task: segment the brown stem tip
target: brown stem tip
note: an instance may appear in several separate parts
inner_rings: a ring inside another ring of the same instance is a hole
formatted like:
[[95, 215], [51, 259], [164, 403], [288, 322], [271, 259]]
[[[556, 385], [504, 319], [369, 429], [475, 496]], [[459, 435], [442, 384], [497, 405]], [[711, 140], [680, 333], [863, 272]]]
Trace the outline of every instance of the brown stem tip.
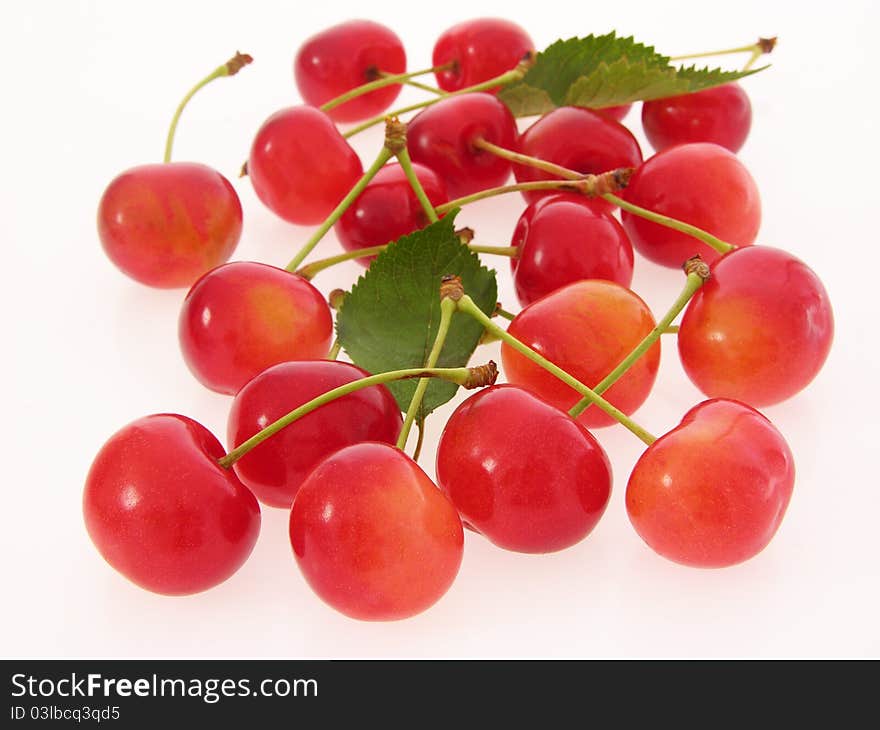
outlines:
[[242, 178], [248, 176], [248, 163], [246, 160], [242, 165], [240, 169], [239, 176], [239, 178]]
[[537, 52], [533, 50], [528, 50], [523, 56], [515, 69], [524, 75], [535, 64], [537, 57]]
[[466, 389], [472, 389], [489, 386], [494, 384], [498, 375], [498, 369], [496, 363], [490, 360], [489, 362], [483, 365], [469, 368], [469, 373], [466, 381], [463, 386]]
[[253, 57], [248, 54], [244, 54], [237, 52], [230, 60], [226, 62], [227, 75], [234, 75], [245, 66], [253, 62]]
[[344, 290], [338, 288], [331, 291], [328, 296], [328, 303], [331, 309], [335, 311], [340, 311], [343, 305], [346, 294]]
[[619, 192], [627, 187], [634, 172], [633, 167], [615, 169], [597, 175], [587, 174], [580, 179], [571, 181], [571, 188], [590, 197], [596, 197], [611, 193]]
[[447, 275], [442, 278], [439, 291], [441, 300], [446, 299], [451, 299], [457, 302], [464, 296], [464, 288], [460, 277], [456, 275]]
[[475, 236], [475, 232], [472, 228], [464, 227], [455, 231], [455, 234], [463, 245], [466, 245], [472, 242]]
[[395, 154], [406, 149], [407, 139], [407, 126], [405, 122], [400, 121], [398, 117], [386, 117], [385, 122], [385, 147], [391, 152]]
[[771, 53], [774, 49], [777, 43], [778, 37], [775, 36], [770, 38], [759, 38], [756, 45], [759, 47], [762, 53], [767, 54]]
[[704, 281], [710, 278], [711, 273], [708, 264], [702, 260], [701, 255], [696, 255], [684, 262], [683, 267], [685, 273], [689, 275], [693, 273], [701, 277]]

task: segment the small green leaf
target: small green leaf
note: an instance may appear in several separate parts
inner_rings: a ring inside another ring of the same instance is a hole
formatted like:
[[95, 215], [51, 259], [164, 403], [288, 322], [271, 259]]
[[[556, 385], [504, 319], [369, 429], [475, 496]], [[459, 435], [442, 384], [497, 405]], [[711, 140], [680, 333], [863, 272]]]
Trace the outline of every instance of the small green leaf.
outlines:
[[658, 53], [651, 47], [635, 42], [632, 37], [620, 38], [613, 32], [602, 36], [591, 36], [557, 41], [537, 56], [535, 63], [522, 80], [500, 91], [498, 96], [516, 116], [528, 116], [546, 113], [560, 106], [574, 106], [598, 108], [694, 92], [729, 82], [763, 70], [737, 71], [691, 67], [681, 68], [669, 64], [669, 58]]
[[[438, 328], [440, 313], [439, 286], [443, 275], [454, 274], [461, 277], [465, 290], [483, 311], [490, 314], [496, 306], [497, 292], [495, 273], [482, 266], [478, 257], [462, 244], [454, 229], [455, 210], [441, 220], [390, 245], [377, 258], [348, 294], [337, 317], [337, 332], [340, 342], [354, 363], [372, 373], [422, 366], [431, 350]], [[481, 337], [484, 328], [467, 315], [455, 313], [438, 363], [438, 367], [460, 367], [466, 365]], [[416, 419], [421, 419], [454, 396], [458, 385], [434, 379], [430, 383]], [[416, 380], [404, 380], [388, 384], [402, 411], [407, 410], [416, 386]]]

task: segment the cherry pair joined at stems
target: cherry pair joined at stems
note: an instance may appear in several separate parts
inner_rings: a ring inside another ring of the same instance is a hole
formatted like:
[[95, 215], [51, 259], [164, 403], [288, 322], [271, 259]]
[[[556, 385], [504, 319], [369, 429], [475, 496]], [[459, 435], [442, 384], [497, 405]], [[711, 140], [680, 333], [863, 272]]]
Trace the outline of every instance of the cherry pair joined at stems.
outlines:
[[[657, 154], [635, 168], [621, 196], [608, 192], [601, 196], [607, 202], [623, 209], [623, 224], [635, 249], [657, 263], [677, 267], [696, 252], [709, 262], [738, 246], [750, 245], [754, 240], [760, 223], [760, 200], [756, 185], [746, 169], [731, 152], [717, 145], [702, 143], [678, 146]], [[580, 170], [568, 168], [556, 160], [537, 157], [489, 143], [481, 143], [481, 149], [514, 162], [517, 168], [530, 168], [541, 172], [543, 176], [579, 180], [585, 175]], [[596, 119], [585, 110], [577, 110], [579, 118]], [[710, 196], [701, 193], [708, 189], [713, 191]], [[526, 191], [530, 183], [522, 183]], [[669, 232], [671, 227], [679, 233]]]
[[[342, 376], [344, 383], [293, 409], [226, 455], [215, 437], [201, 425], [181, 415], [161, 414], [145, 417], [121, 429], [102, 447], [89, 472], [82, 501], [86, 526], [97, 548], [112, 566], [142, 587], [161, 593], [180, 595], [202, 591], [224, 581], [242, 565], [256, 542], [260, 524], [260, 509], [252, 493], [239, 480], [231, 465], [285, 427], [310, 413], [320, 419], [342, 413], [350, 428], [361, 429], [351, 418], [380, 404], [386, 415], [377, 414], [377, 428], [399, 427], [400, 415], [387, 408], [391, 395], [374, 387], [401, 377], [441, 376], [469, 388], [494, 381], [495, 368], [412, 369], [352, 379], [350, 372]], [[453, 578], [461, 558], [461, 523], [454, 508], [407, 455], [391, 446], [374, 442], [346, 447], [329, 458], [356, 451], [354, 481], [311, 476], [302, 485], [304, 506], [323, 499], [316, 530], [309, 528], [309, 516], [292, 521], [292, 541], [304, 573], [312, 580], [310, 566], [318, 565], [316, 576], [330, 576], [333, 565], [323, 565], [322, 540], [330, 532], [340, 528], [352, 537], [352, 525], [385, 537], [372, 545], [374, 571], [358, 560], [359, 540], [339, 541], [331, 560], [373, 588], [353, 595], [356, 605], [346, 612], [361, 618], [400, 618], [422, 610], [443, 594]], [[279, 372], [286, 383], [292, 382], [287, 372], [276, 370], [242, 397], [242, 404], [230, 422], [238, 424], [259, 409]], [[340, 363], [297, 364], [300, 375], [307, 371], [313, 383], [329, 370], [358, 370]], [[421, 571], [431, 550], [434, 570], [407, 589], [414, 571]], [[341, 408], [322, 414], [312, 412], [336, 398], [343, 398]], [[241, 467], [249, 482], [267, 474], [246, 464]], [[412, 522], [412, 510], [419, 504], [426, 519]], [[362, 433], [340, 433], [342, 440], [358, 439]], [[368, 477], [380, 468], [385, 471], [379, 481]], [[358, 392], [367, 394], [352, 401], [344, 399]], [[411, 559], [400, 561], [402, 546]], [[330, 453], [323, 442], [311, 445]], [[364, 458], [374, 465], [365, 472]], [[299, 434], [309, 434], [308, 421]], [[333, 491], [344, 483], [346, 492]], [[344, 600], [336, 607], [346, 611]], [[397, 595], [390, 587], [399, 584]]]
[[[746, 560], [764, 548], [778, 528], [790, 498], [794, 474], [791, 453], [783, 438], [767, 419], [744, 403], [716, 399], [699, 404], [669, 433], [657, 440], [623, 422], [650, 444], [633, 471], [627, 487], [627, 511], [637, 531], [655, 551], [677, 562], [698, 567], [722, 567]], [[611, 479], [592, 441], [575, 436], [577, 424], [571, 417], [510, 386], [510, 393], [495, 394], [489, 389], [469, 398], [450, 418], [438, 449], [438, 480], [449, 493], [465, 520], [496, 543], [519, 550], [541, 552], [569, 545], [590, 531], [604, 508]], [[662, 322], [663, 327], [674, 318], [708, 274], [702, 262], [690, 262], [687, 286]], [[547, 480], [540, 470], [517, 468], [518, 463], [541, 464], [544, 457], [554, 461], [554, 476], [561, 471], [561, 480]], [[477, 412], [481, 423], [517, 423], [510, 433], [502, 426], [488, 433], [474, 429]], [[494, 327], [464, 296], [458, 305], [489, 327]], [[495, 327], [503, 342], [526, 354], [529, 349], [514, 337]], [[563, 460], [553, 441], [543, 440], [544, 429], [569, 447]], [[621, 365], [643, 355], [652, 344], [649, 336]], [[564, 374], [532, 351], [531, 358], [558, 376]], [[588, 399], [608, 411], [606, 402], [593, 391], [583, 390]], [[622, 375], [617, 368], [606, 381]], [[659, 337], [659, 326], [651, 336]]]

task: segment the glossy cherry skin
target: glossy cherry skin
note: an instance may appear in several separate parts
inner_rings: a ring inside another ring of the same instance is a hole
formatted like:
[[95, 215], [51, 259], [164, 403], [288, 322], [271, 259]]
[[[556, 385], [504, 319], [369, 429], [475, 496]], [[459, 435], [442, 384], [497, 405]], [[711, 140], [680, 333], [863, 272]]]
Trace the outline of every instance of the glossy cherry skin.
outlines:
[[516, 294], [521, 304], [526, 305], [568, 284], [584, 279], [606, 279], [629, 288], [633, 274], [633, 249], [621, 224], [610, 214], [596, 211], [593, 201], [577, 195], [556, 195], [542, 199], [527, 208], [518, 220], [511, 243], [520, 249], [518, 257], [511, 259]]
[[753, 557], [768, 544], [781, 523], [792, 493], [795, 472], [792, 454], [782, 435], [762, 414], [738, 401], [717, 399], [702, 402], [688, 412], [677, 427], [657, 440], [644, 452], [633, 469], [626, 491], [626, 507], [631, 522], [640, 536], [655, 552], [675, 562], [694, 567], [713, 568], [731, 566]]
[[99, 236], [104, 250], [114, 264], [128, 276], [146, 285], [161, 288], [188, 287], [205, 272], [225, 262], [235, 249], [242, 231], [242, 209], [238, 196], [228, 180], [212, 168], [197, 163], [173, 162], [139, 166], [123, 172], [110, 183], [100, 201], [97, 219]]
[[[294, 60], [294, 72], [297, 85], [303, 100], [308, 104], [318, 107], [350, 90], [379, 78], [377, 72], [400, 74], [406, 70], [406, 55], [400, 39], [390, 28], [369, 20], [352, 20], [331, 27], [309, 38], [300, 48]], [[384, 87], [358, 97], [330, 110], [328, 114], [336, 122], [351, 122], [375, 116], [390, 106], [401, 90], [400, 84]]]
[[[376, 385], [356, 391], [326, 404], [294, 422], [254, 448], [235, 463], [234, 468], [241, 481], [267, 506], [289, 508], [300, 485], [322, 459], [344, 447], [364, 441], [396, 442], [402, 426], [401, 410], [386, 386]], [[296, 408], [329, 391], [369, 375], [366, 371], [347, 363], [328, 360], [307, 360], [280, 363], [263, 371], [240, 390], [235, 397], [229, 414], [227, 439], [230, 449], [235, 448], [262, 429]]]
[[534, 43], [523, 28], [507, 20], [496, 18], [479, 18], [460, 23], [448, 29], [438, 38], [433, 50], [432, 62], [435, 67], [455, 63], [452, 68], [435, 73], [439, 87], [446, 91], [454, 91], [487, 81], [516, 67], [526, 54], [534, 50]]
[[474, 146], [474, 142], [480, 138], [507, 149], [516, 149], [518, 135], [515, 120], [508, 108], [494, 96], [484, 93], [474, 93], [445, 99], [425, 109], [413, 118], [408, 127], [408, 150], [413, 160], [430, 168], [444, 180], [450, 198], [459, 198], [487, 188], [503, 185], [511, 173], [511, 164], [506, 160]]
[[225, 581], [245, 562], [257, 540], [261, 519], [258, 502], [231, 470], [220, 467], [217, 461], [226, 454], [218, 440], [202, 425], [184, 416], [171, 414], [146, 416], [122, 428], [105, 443], [93, 462], [86, 481], [83, 499], [84, 523], [93, 542], [108, 563], [134, 583], [153, 592], [170, 595], [183, 595], [203, 591]]
[[463, 551], [463, 528], [458, 514], [449, 499], [405, 453], [385, 443], [363, 443], [341, 449], [320, 463], [303, 483], [293, 503], [290, 521], [290, 539], [297, 563], [310, 586], [328, 604], [349, 617], [364, 620], [394, 620], [407, 618], [426, 610], [448, 590], [459, 569]]
[[[648, 307], [635, 293], [613, 282], [600, 280], [586, 280], [567, 285], [530, 304], [517, 315], [508, 328], [509, 333], [588, 386], [593, 387], [614, 369], [654, 328], [655, 321]], [[501, 349], [504, 371], [509, 382], [526, 388], [557, 408], [567, 411], [582, 398], [573, 389], [504, 343]], [[659, 365], [660, 345], [659, 340], [602, 396], [627, 415], [633, 413], [646, 399], [653, 385]], [[577, 419], [589, 428], [611, 425], [617, 422], [596, 406], [590, 406]]]
[[[733, 153], [721, 146], [706, 143], [677, 146], [658, 153], [637, 169], [623, 195], [630, 202], [641, 207], [694, 225], [735, 246], [747, 246], [754, 242], [761, 223], [761, 205], [758, 189], [752, 177]], [[688, 235], [623, 211], [622, 221], [635, 249], [647, 258], [659, 264], [678, 268], [690, 257], [699, 254], [710, 264], [721, 255], [705, 244]]]
[[247, 165], [248, 175], [260, 200], [273, 212], [288, 222], [307, 225], [321, 223], [337, 206], [362, 175], [362, 165], [357, 155], [326, 114], [313, 107], [299, 106], [280, 110], [266, 120], [257, 133], [252, 145]]
[[[520, 139], [520, 152], [530, 156], [549, 161], [578, 172], [596, 174], [623, 167], [638, 167], [642, 162], [642, 154], [637, 140], [627, 128], [612, 118], [598, 111], [575, 107], [560, 107], [540, 118], [524, 132]], [[513, 165], [514, 174], [518, 182], [558, 179], [555, 175], [524, 165]], [[551, 193], [539, 191], [528, 191], [523, 193], [527, 201], [533, 202]], [[602, 203], [611, 211], [612, 206]]]
[[632, 103], [601, 108], [595, 110], [613, 119], [618, 122], [622, 122], [623, 120], [628, 114], [632, 107]]
[[484, 389], [464, 401], [451, 416], [440, 439], [437, 455], [437, 476], [440, 487], [448, 494], [466, 523], [502, 548], [529, 553], [542, 553], [560, 550], [576, 544], [590, 533], [602, 515], [609, 499], [612, 479], [610, 465], [603, 449], [586, 428], [566, 414], [525, 390], [514, 386], [502, 385]]
[[652, 146], [658, 151], [680, 144], [702, 142], [714, 143], [736, 152], [742, 147], [750, 131], [752, 114], [749, 98], [738, 83], [730, 83], [698, 92], [644, 102], [641, 114], [643, 129]]
[[697, 293], [685, 312], [677, 339], [682, 363], [690, 379], [707, 396], [737, 399], [756, 407], [778, 403], [794, 395], [810, 383], [824, 364], [832, 343], [834, 328], [832, 309], [827, 292], [816, 274], [801, 261], [785, 251], [765, 246], [753, 246], [729, 252], [713, 265], [711, 277]]
[[207, 387], [220, 393], [233, 394], [264, 369], [274, 364], [290, 360], [326, 357], [333, 337], [332, 318], [328, 305], [320, 292], [302, 277], [265, 264], [250, 262], [234, 262], [214, 269], [196, 282], [186, 296], [179, 319], [179, 339], [185, 361], [196, 378]]
[[[424, 227], [430, 222], [399, 164], [393, 163], [383, 167], [334, 226], [337, 237], [345, 249], [351, 251], [388, 243]], [[415, 172], [432, 206], [444, 204], [448, 199], [444, 183], [433, 171], [416, 163], [412, 163]], [[374, 257], [357, 259], [366, 266]]]

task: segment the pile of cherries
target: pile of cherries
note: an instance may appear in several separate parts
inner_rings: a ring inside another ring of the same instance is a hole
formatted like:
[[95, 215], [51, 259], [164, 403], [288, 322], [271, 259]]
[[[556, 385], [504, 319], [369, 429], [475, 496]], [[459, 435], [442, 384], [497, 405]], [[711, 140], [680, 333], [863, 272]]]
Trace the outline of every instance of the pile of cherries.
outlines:
[[[521, 185], [527, 206], [513, 229], [511, 270], [522, 309], [510, 322], [502, 348], [503, 385], [488, 386], [463, 401], [445, 425], [436, 456], [436, 485], [398, 443], [403, 423], [399, 406], [384, 384], [352, 389], [290, 423], [251, 448], [241, 447], [269, 425], [325, 393], [354, 384], [371, 374], [328, 355], [333, 344], [333, 313], [325, 296], [296, 268], [229, 260], [242, 232], [242, 208], [233, 186], [217, 170], [193, 163], [167, 162], [128, 169], [110, 183], [100, 203], [97, 229], [108, 256], [125, 274], [150, 287], [189, 287], [179, 319], [179, 339], [187, 365], [204, 386], [233, 398], [226, 436], [231, 455], [204, 426], [180, 414], [149, 415], [121, 428], [100, 450], [87, 477], [84, 496], [85, 526], [102, 556], [118, 571], [147, 590], [176, 596], [205, 590], [227, 579], [244, 563], [259, 536], [261, 504], [290, 510], [290, 538], [296, 560], [310, 586], [330, 605], [355, 619], [405, 619], [433, 605], [451, 585], [462, 559], [465, 525], [504, 549], [541, 554], [570, 547], [589, 535], [608, 505], [612, 465], [591, 430], [618, 423], [604, 408], [577, 406], [582, 396], [534, 358], [535, 352], [590, 388], [600, 385], [647, 337], [658, 336], [602, 396], [628, 418], [651, 392], [660, 361], [658, 320], [631, 286], [635, 251], [658, 264], [677, 267], [698, 254], [711, 270], [688, 303], [675, 339], [686, 374], [709, 399], [691, 408], [677, 427], [648, 444], [628, 480], [625, 507], [638, 534], [658, 554], [684, 565], [722, 568], [748, 559], [766, 547], [783, 518], [794, 484], [793, 456], [779, 431], [755, 409], [789, 399], [815, 378], [832, 346], [833, 318], [827, 294], [814, 272], [786, 251], [755, 244], [762, 210], [756, 184], [735, 154], [748, 135], [752, 114], [746, 93], [736, 83], [642, 104], [642, 125], [657, 154], [644, 160], [638, 141], [622, 123], [630, 106], [601, 109], [561, 107], [532, 122], [522, 133], [495, 86], [469, 92], [516, 68], [535, 51], [527, 32], [509, 21], [478, 18], [442, 33], [433, 50], [434, 96], [406, 125], [406, 146], [415, 176], [432, 208], [506, 184], [556, 180], [560, 169], [583, 175], [633, 168], [618, 207], [607, 198]], [[276, 111], [254, 135], [245, 170], [261, 202], [287, 222], [333, 228], [343, 248], [356, 254], [425, 227], [431, 218], [401, 164], [381, 159], [366, 185], [363, 164], [336, 124], [369, 121], [389, 108], [402, 85], [383, 81], [407, 73], [404, 47], [394, 32], [373, 22], [352, 20], [310, 38], [295, 55], [295, 80], [305, 104]], [[691, 235], [634, 212], [634, 206], [694, 226], [721, 241], [723, 253]], [[216, 75], [232, 74], [251, 59], [239, 55]], [[358, 184], [362, 188], [343, 213], [337, 208]], [[375, 251], [358, 259], [369, 266]], [[367, 83], [372, 91], [350, 94]]]

